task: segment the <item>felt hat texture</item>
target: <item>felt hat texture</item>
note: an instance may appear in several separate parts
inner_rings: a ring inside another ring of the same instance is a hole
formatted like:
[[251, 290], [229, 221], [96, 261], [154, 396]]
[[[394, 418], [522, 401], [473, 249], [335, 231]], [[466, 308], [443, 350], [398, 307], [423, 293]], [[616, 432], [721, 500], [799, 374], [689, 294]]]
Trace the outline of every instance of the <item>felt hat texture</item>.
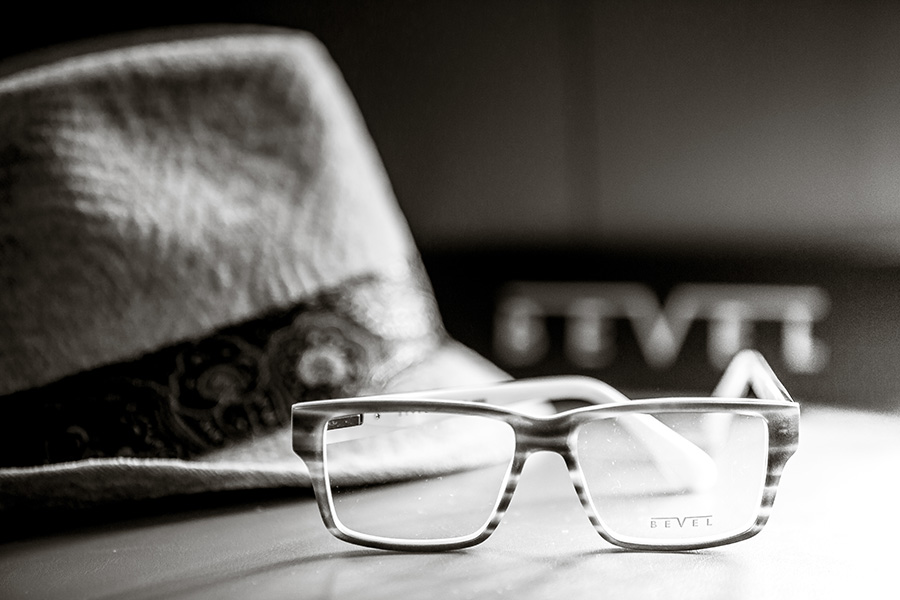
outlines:
[[57, 49], [0, 68], [0, 508], [70, 506], [220, 490], [309, 485], [305, 466], [291, 451], [289, 408], [303, 400], [491, 382], [506, 377], [499, 369], [447, 336], [417, 251], [377, 153], [343, 79], [321, 44], [308, 33], [279, 29], [218, 27], [150, 33]]

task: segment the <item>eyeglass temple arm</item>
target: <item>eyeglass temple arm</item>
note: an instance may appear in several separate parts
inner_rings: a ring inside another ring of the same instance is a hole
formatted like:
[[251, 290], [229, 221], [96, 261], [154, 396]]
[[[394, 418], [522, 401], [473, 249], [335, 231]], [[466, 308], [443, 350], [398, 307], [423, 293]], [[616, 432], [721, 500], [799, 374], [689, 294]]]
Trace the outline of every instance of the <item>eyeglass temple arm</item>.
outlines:
[[761, 354], [753, 350], [742, 350], [736, 354], [729, 364], [713, 392], [713, 396], [720, 397], [744, 397], [750, 390], [758, 397], [762, 399], [794, 401]]
[[[598, 405], [613, 403], [626, 403], [632, 400], [609, 384], [591, 378], [574, 376], [570, 377], [514, 381], [499, 385], [478, 388], [442, 390], [434, 392], [421, 392], [417, 395], [439, 399], [456, 399], [488, 402], [525, 410], [534, 413], [536, 408], [547, 408], [551, 400], [576, 399]], [[717, 470], [714, 460], [703, 450], [690, 441], [650, 415], [635, 414], [621, 416], [618, 421], [637, 439], [644, 445], [673, 488], [697, 490], [706, 488], [715, 481]]]
[[[634, 414], [621, 416], [618, 421], [637, 439], [643, 444], [666, 479], [674, 488], [698, 491], [710, 488], [716, 481], [718, 468], [711, 456], [692, 442], [651, 415], [641, 414]], [[594, 380], [592, 387], [597, 395], [588, 399], [593, 403], [600, 404], [615, 402], [629, 402], [630, 398], [604, 382]]]

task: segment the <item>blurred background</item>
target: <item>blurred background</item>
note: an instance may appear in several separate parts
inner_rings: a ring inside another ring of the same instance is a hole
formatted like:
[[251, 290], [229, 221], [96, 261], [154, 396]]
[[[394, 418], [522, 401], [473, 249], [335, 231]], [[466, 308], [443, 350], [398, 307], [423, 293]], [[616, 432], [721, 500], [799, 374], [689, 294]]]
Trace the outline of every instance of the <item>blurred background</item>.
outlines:
[[584, 372], [636, 393], [709, 393], [721, 371], [723, 357], [741, 345], [760, 348], [797, 400], [900, 412], [900, 43], [900, 2], [865, 0], [734, 1], [594, 0], [313, 1], [279, 2], [257, 0], [201, 10], [182, 4], [148, 3], [101, 10], [28, 4], [0, 23], [0, 53], [4, 58], [71, 40], [144, 28], [201, 23], [251, 23], [309, 30], [325, 44], [349, 84], [374, 138], [429, 271], [449, 332], [517, 376]]

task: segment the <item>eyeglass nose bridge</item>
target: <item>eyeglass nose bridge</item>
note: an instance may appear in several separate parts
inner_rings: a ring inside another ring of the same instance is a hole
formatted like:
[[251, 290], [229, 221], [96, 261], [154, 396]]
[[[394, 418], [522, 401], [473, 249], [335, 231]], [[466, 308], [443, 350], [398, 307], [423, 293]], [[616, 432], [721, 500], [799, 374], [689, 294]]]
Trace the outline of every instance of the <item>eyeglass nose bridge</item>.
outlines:
[[535, 454], [546, 452], [559, 455], [563, 460], [570, 476], [571, 481], [582, 502], [583, 506], [590, 515], [591, 509], [590, 502], [585, 503], [587, 496], [579, 464], [572, 443], [574, 429], [569, 421], [552, 418], [529, 417], [516, 424], [516, 454], [514, 471], [520, 474], [528, 458]]
[[570, 444], [570, 438], [572, 431], [571, 424], [567, 421], [551, 418], [530, 417], [524, 419], [516, 424], [516, 438], [517, 452], [525, 458], [538, 452], [546, 451], [561, 455], [568, 463], [571, 458], [574, 462], [574, 456]]
[[513, 469], [514, 475], [513, 489], [517, 486], [526, 462], [533, 455], [545, 452], [558, 455], [562, 458], [569, 475], [569, 479], [590, 523], [603, 537], [607, 537], [599, 521], [583, 477], [573, 445], [574, 428], [571, 422], [553, 418], [527, 417], [516, 423], [516, 450]]
[[[611, 544], [623, 545], [608, 533], [600, 519], [581, 469], [575, 445], [577, 427], [572, 421], [555, 418], [527, 417], [516, 424], [516, 455], [513, 470], [515, 477], [511, 484], [512, 489], [517, 487], [525, 464], [532, 455], [546, 452], [559, 455], [563, 460], [575, 493], [589, 523], [600, 536]], [[512, 490], [508, 490], [502, 509], [491, 529], [495, 528], [497, 523], [508, 506]]]

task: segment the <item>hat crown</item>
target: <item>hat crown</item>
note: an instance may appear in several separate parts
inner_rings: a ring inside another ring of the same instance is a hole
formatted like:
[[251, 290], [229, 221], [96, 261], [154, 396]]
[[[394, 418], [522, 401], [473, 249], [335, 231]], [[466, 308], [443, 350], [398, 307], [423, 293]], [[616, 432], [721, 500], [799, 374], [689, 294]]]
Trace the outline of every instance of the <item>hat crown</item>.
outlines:
[[264, 35], [227, 35], [165, 43], [152, 43], [72, 58], [17, 73], [0, 84], [0, 395], [39, 386], [70, 374], [138, 356], [286, 306], [357, 277], [373, 275], [402, 280], [419, 268], [417, 255], [374, 147], [344, 84], [321, 45], [310, 35], [278, 32]]

